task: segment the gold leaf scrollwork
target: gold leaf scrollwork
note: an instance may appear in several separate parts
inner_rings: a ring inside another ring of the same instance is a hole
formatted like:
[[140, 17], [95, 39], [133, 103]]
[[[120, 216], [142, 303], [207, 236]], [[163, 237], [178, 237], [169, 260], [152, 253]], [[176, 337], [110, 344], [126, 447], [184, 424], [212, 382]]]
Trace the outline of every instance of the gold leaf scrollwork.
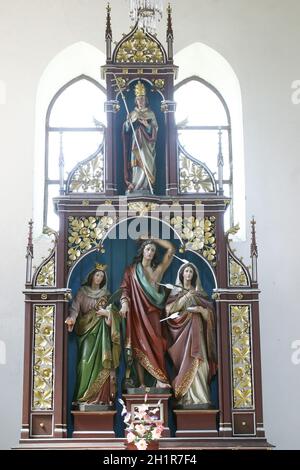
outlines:
[[171, 219], [171, 224], [184, 242], [185, 248], [201, 252], [204, 257], [209, 261], [212, 266], [216, 266], [216, 249], [215, 226], [215, 217], [213, 216], [200, 219], [193, 216], [186, 218], [182, 218], [181, 216], [177, 216]]
[[88, 217], [77, 217], [69, 216], [68, 235], [68, 260], [70, 265], [84, 253], [91, 249], [99, 246], [101, 241], [110, 227], [112, 226], [115, 220], [114, 218], [109, 216], [95, 217], [92, 216]]
[[179, 188], [181, 193], [190, 193], [213, 192], [214, 188], [211, 176], [210, 175], [203, 165], [196, 163], [184, 155], [185, 154], [180, 153], [179, 158]]
[[53, 380], [54, 358], [54, 305], [49, 306], [35, 306], [34, 321], [34, 339], [33, 362], [33, 402], [32, 406], [33, 410], [48, 410], [53, 408]]
[[70, 190], [73, 192], [104, 192], [104, 159], [103, 152], [93, 159], [79, 165], [72, 176], [70, 182]]
[[229, 283], [230, 287], [241, 287], [248, 286], [248, 282], [247, 277], [245, 271], [240, 264], [238, 264], [229, 254]]
[[41, 269], [38, 274], [36, 284], [38, 286], [43, 286], [50, 287], [55, 286], [55, 268], [54, 255]]
[[250, 313], [250, 306], [246, 305], [242, 305], [238, 306], [230, 306], [231, 328], [232, 363], [233, 379], [233, 408], [238, 409], [253, 408], [253, 391], [252, 374], [251, 351]]
[[131, 63], [163, 63], [163, 55], [162, 51], [159, 47], [159, 45], [142, 30], [138, 29], [134, 34], [121, 44], [116, 56], [116, 62]]

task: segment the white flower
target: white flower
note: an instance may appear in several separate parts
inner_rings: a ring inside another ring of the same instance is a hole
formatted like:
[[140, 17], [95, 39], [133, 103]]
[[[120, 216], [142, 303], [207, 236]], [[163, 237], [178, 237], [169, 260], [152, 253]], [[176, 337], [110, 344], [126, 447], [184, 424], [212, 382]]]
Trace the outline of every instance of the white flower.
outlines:
[[136, 444], [137, 449], [140, 450], [146, 450], [147, 448], [147, 443], [145, 439], [140, 439], [142, 440], [139, 440]]
[[135, 426], [135, 429], [137, 433], [141, 436], [145, 436], [144, 435], [146, 431], [146, 429], [144, 425], [140, 424], [139, 424]]
[[143, 411], [140, 411], [140, 407], [138, 407], [138, 409], [134, 411], [134, 417], [135, 421], [136, 419], [140, 420], [145, 419], [146, 414], [147, 415], [146, 411], [142, 410]]
[[148, 405], [144, 404], [143, 404], [139, 406], [138, 409], [140, 413], [144, 412], [148, 410]]
[[156, 414], [159, 410], [159, 408], [155, 408], [151, 410], [150, 409], [149, 413], [154, 414]]
[[162, 432], [160, 428], [156, 428], [152, 430], [152, 438], [153, 440], [160, 439], [161, 435], [161, 431]]
[[135, 434], [134, 434], [131, 432], [130, 431], [127, 435], [127, 439], [128, 443], [130, 443], [134, 441], [135, 439]]

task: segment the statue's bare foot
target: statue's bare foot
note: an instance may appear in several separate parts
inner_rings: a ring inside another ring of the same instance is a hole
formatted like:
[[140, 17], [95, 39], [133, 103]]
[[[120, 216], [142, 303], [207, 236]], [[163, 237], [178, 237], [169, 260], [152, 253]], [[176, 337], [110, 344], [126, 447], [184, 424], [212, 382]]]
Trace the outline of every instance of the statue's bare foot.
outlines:
[[131, 182], [128, 186], [128, 191], [131, 192], [136, 188], [134, 186]]

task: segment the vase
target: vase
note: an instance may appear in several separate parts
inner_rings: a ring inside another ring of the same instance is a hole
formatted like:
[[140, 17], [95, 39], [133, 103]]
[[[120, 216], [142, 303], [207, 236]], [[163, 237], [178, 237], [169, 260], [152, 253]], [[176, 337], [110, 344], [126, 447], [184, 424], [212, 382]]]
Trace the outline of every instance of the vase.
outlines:
[[[153, 441], [150, 441], [152, 442], [148, 443], [146, 451], [157, 450], [159, 449], [159, 441], [157, 440]], [[126, 442], [126, 450], [132, 450], [136, 451], [138, 450], [136, 446], [133, 442], [130, 443]]]

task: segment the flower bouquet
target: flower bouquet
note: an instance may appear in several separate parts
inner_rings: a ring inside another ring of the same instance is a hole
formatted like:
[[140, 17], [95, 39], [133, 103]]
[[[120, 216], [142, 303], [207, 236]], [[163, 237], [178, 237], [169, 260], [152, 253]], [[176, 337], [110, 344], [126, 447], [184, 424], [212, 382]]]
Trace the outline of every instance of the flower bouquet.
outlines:
[[[127, 411], [124, 401], [120, 399], [119, 400], [123, 408], [121, 415], [122, 414], [126, 428], [126, 434], [127, 442], [138, 450], [145, 450], [150, 447], [153, 447], [152, 443], [156, 443], [160, 438], [164, 428], [161, 422], [156, 415], [159, 411], [159, 402], [155, 406], [147, 404], [147, 394], [143, 404], [135, 406], [133, 412], [131, 413]], [[130, 449], [130, 445], [126, 447]]]

